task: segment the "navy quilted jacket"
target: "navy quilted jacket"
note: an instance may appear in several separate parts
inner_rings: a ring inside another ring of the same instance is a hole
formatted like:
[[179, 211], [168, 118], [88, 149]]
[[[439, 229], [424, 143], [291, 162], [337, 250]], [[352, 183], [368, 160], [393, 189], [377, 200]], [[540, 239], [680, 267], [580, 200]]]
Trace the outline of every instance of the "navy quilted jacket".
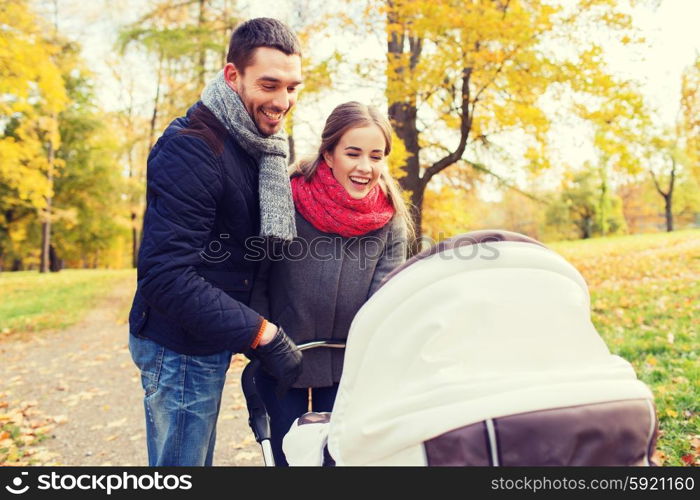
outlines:
[[237, 143], [208, 109], [198, 101], [187, 113], [170, 124], [149, 154], [147, 172], [147, 206], [138, 261], [138, 284], [129, 319], [131, 334], [149, 338], [175, 351], [185, 354], [205, 355], [227, 350], [242, 352], [250, 345], [262, 323], [262, 317], [248, 306], [252, 285], [259, 263], [244, 259], [246, 239], [259, 233], [258, 169], [256, 163]]

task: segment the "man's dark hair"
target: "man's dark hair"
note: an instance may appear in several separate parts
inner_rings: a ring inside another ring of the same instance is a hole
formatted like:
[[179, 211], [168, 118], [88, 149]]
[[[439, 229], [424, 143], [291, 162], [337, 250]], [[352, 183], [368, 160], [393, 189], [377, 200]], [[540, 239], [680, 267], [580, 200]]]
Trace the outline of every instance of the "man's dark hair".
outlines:
[[271, 18], [256, 18], [244, 22], [235, 29], [231, 36], [227, 58], [227, 62], [233, 63], [238, 71], [243, 73], [246, 67], [251, 64], [255, 49], [259, 47], [270, 47], [281, 51], [287, 55], [301, 54], [300, 44], [294, 32], [285, 24], [278, 20]]

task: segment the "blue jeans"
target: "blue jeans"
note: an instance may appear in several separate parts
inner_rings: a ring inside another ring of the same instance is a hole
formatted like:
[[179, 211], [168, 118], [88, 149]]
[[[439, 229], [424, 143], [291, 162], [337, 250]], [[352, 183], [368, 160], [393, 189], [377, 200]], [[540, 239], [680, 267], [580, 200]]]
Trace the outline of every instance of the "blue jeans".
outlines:
[[145, 394], [144, 400], [149, 466], [193, 466], [212, 465], [216, 434], [216, 426], [226, 374], [230, 364], [232, 352], [228, 351], [206, 356], [184, 355], [171, 350], [151, 340], [129, 334], [129, 347], [133, 360], [140, 370], [142, 383]]
[[283, 438], [289, 430], [294, 420], [309, 411], [320, 412], [331, 412], [333, 407], [339, 385], [335, 384], [329, 387], [311, 388], [311, 410], [309, 410], [309, 392], [307, 388], [290, 388], [282, 398], [278, 398], [276, 394], [276, 381], [262, 370], [259, 370], [255, 377], [256, 387], [270, 417], [271, 445], [276, 466], [288, 466], [282, 447]]

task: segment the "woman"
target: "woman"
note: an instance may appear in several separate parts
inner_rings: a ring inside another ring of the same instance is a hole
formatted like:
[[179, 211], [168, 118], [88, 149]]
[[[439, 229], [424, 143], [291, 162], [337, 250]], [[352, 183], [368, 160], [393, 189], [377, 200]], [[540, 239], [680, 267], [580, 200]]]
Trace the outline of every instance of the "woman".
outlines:
[[[398, 185], [388, 172], [387, 157], [391, 150], [391, 127], [387, 119], [371, 107], [355, 102], [348, 102], [335, 108], [326, 121], [318, 154], [313, 160], [303, 161], [292, 167], [291, 183], [296, 212], [297, 238], [289, 245], [270, 249], [268, 258], [262, 263], [253, 293], [251, 306], [275, 324], [280, 325], [297, 344], [320, 339], [346, 340], [351, 321], [362, 305], [377, 289], [382, 279], [405, 260], [408, 236], [413, 233], [410, 216]], [[331, 411], [343, 367], [343, 351], [336, 349], [315, 349], [304, 352], [302, 375], [285, 395], [277, 394], [275, 380], [262, 372], [256, 383], [270, 416], [274, 458], [277, 465], [287, 465], [281, 447], [282, 439], [295, 419], [308, 411]]]

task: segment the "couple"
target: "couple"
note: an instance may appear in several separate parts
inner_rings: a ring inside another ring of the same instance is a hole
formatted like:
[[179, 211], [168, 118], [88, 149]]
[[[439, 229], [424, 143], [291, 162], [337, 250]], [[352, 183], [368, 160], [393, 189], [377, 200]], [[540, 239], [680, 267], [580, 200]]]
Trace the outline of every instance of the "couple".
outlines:
[[[325, 124], [317, 157], [288, 167], [288, 144], [282, 130], [285, 114], [294, 106], [302, 79], [299, 41], [288, 27], [275, 19], [259, 18], [242, 23], [231, 36], [226, 66], [204, 90], [200, 101], [168, 126], [148, 157], [147, 202], [138, 266], [138, 285], [130, 315], [130, 353], [142, 373], [149, 465], [211, 465], [223, 387], [232, 355], [238, 352], [260, 360], [263, 370], [258, 386], [271, 418], [273, 452], [278, 466], [286, 464], [280, 445], [295, 418], [308, 411], [309, 388], [313, 411], [331, 411], [342, 369], [342, 353], [306, 352], [303, 359], [295, 344], [321, 338], [345, 339], [354, 315], [388, 273], [404, 261], [411, 221], [396, 181], [389, 176], [386, 158], [392, 146], [389, 121], [372, 108], [352, 101], [333, 109]], [[266, 256], [251, 252], [251, 241], [264, 237]]]

